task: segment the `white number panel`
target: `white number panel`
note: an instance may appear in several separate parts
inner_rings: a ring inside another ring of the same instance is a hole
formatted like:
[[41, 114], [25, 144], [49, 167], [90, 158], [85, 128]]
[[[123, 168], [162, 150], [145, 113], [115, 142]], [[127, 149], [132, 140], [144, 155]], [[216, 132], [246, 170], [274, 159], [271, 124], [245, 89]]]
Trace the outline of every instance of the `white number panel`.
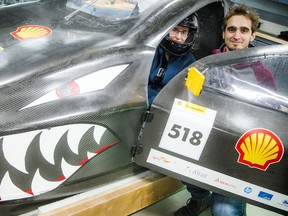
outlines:
[[203, 150], [208, 138], [215, 120], [216, 115], [216, 111], [194, 104], [175, 98], [172, 109], [163, 133], [162, 137], [160, 141], [159, 147], [179, 154], [196, 160], [199, 160], [201, 154]]

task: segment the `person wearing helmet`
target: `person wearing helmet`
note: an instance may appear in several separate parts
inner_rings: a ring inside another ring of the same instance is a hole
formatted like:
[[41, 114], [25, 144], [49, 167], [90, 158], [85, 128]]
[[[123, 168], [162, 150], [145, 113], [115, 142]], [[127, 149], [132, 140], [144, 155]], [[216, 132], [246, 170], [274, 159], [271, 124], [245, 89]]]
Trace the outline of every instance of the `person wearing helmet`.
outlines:
[[149, 77], [148, 90], [149, 105], [150, 107], [153, 101], [156, 96], [165, 85], [177, 74], [196, 60], [191, 50], [192, 47], [199, 29], [198, 22], [198, 16], [194, 13], [182, 21], [168, 33], [165, 37], [160, 43], [156, 51], [152, 64]]

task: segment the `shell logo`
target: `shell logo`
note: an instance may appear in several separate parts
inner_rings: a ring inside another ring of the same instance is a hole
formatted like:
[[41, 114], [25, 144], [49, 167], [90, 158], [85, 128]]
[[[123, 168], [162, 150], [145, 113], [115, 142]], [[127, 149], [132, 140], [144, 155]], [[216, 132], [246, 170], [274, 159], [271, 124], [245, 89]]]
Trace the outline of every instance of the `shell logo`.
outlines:
[[278, 136], [272, 132], [266, 129], [259, 128], [253, 129], [247, 132], [241, 136], [237, 143], [235, 148], [239, 154], [238, 162], [247, 165], [252, 168], [256, 168], [264, 171], [268, 168], [270, 164], [279, 162], [283, 156], [284, 152], [284, 148], [282, 143]]
[[34, 39], [49, 36], [52, 32], [52, 30], [50, 28], [42, 26], [34, 25], [28, 25], [24, 26], [18, 27], [16, 31], [9, 33], [15, 38], [21, 40]]

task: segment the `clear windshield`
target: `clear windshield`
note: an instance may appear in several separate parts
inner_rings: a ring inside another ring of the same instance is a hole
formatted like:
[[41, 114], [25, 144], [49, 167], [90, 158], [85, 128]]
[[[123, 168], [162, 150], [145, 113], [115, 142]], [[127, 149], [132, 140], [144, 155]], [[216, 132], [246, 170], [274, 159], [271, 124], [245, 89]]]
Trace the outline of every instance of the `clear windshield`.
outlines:
[[5, 6], [7, 6], [15, 4], [19, 4], [23, 3], [32, 2], [39, 1], [37, 0], [0, 0], [0, 7]]
[[[90, 14], [97, 17], [114, 20], [124, 19], [135, 16], [151, 7], [156, 3], [161, 0], [67, 0], [66, 6], [74, 10], [73, 15], [80, 11]], [[9, 6], [17, 4], [22, 4], [26, 3], [40, 1], [38, 0], [0, 0], [0, 7]], [[48, 1], [50, 0], [45, 0]]]
[[75, 9], [75, 12], [80, 11], [82, 11], [97, 17], [101, 17], [103, 18], [115, 20], [124, 19], [137, 15], [153, 5], [154, 4], [160, 0], [68, 0], [67, 3], [67, 7], [69, 7]]

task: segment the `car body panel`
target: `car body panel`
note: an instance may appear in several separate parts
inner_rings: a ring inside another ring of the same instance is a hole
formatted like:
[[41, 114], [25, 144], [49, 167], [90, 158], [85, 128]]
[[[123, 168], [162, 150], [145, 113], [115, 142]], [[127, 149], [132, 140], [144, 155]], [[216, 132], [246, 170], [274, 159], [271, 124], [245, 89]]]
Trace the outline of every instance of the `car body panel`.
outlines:
[[[0, 59], [0, 95], [1, 99], [0, 114], [1, 119], [0, 126], [0, 198], [0, 212], [25, 212], [30, 204], [35, 205], [72, 195], [120, 178], [125, 175], [132, 175], [144, 169], [132, 161], [131, 149], [136, 143], [142, 124], [141, 117], [148, 107], [147, 96], [147, 83], [151, 65], [155, 51], [162, 38], [178, 23], [188, 15], [197, 11], [200, 18], [201, 29], [198, 36], [198, 42], [194, 52], [198, 58], [204, 57], [221, 43], [221, 36], [207, 35], [207, 32], [219, 31], [224, 13], [228, 6], [227, 1], [208, 0], [202, 1], [188, 0], [158, 1], [149, 7], [149, 1], [142, 1], [139, 5], [139, 13], [127, 18], [115, 19], [105, 19], [67, 6], [67, 0], [41, 0], [7, 5], [0, 7]], [[217, 7], [217, 13], [210, 13]], [[141, 4], [147, 7], [143, 10]]]
[[[287, 86], [288, 60], [288, 45], [272, 45], [263, 47], [256, 47], [238, 51], [207, 56], [190, 65], [203, 73], [206, 79], [201, 94], [197, 96], [193, 95], [185, 85], [185, 79], [189, 70], [180, 73], [157, 95], [149, 113], [154, 116], [153, 121], [147, 122], [140, 141], [142, 150], [134, 159], [138, 164], [215, 192], [242, 199], [250, 203], [284, 214], [288, 213], [287, 202], [288, 198], [287, 183], [287, 150], [288, 90]], [[251, 76], [252, 66], [260, 62], [267, 67], [275, 75], [276, 91], [270, 89], [255, 81], [255, 77]]]

